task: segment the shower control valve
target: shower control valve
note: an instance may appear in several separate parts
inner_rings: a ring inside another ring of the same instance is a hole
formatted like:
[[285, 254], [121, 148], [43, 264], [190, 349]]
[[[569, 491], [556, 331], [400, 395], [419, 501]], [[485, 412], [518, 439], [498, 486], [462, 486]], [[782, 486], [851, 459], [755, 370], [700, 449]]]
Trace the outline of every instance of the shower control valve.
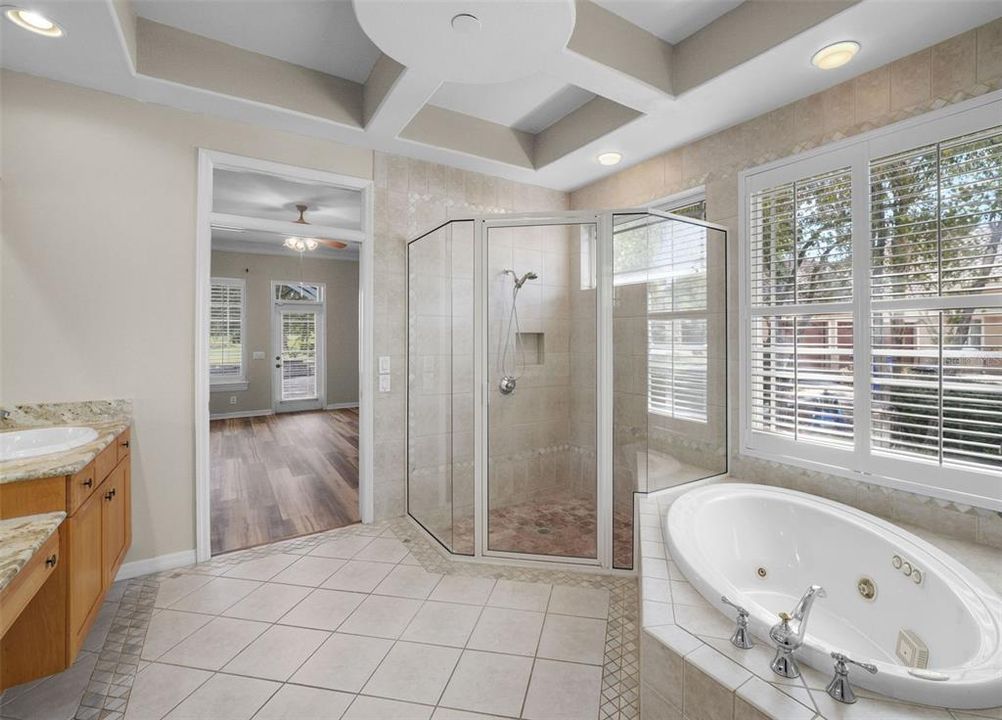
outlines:
[[516, 385], [516, 378], [512, 376], [503, 376], [499, 382], [499, 391], [504, 395], [508, 395], [514, 392]]

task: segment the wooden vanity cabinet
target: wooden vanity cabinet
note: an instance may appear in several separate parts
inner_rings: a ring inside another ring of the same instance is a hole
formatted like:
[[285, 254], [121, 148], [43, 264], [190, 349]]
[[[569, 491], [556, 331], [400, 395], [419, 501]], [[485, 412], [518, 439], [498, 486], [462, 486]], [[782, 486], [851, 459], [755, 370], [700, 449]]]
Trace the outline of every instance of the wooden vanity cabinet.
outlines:
[[82, 470], [73, 475], [0, 484], [0, 518], [62, 510], [68, 514], [59, 532], [62, 561], [56, 568], [41, 590], [0, 640], [0, 689], [66, 669], [72, 664], [83, 644], [131, 544], [131, 473], [130, 434], [127, 429]]

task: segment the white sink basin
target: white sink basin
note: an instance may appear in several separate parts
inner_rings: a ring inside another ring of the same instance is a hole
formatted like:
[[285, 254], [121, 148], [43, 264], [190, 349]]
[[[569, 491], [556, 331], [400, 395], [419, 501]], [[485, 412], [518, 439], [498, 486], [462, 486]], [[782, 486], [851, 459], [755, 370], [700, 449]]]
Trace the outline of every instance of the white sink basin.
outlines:
[[93, 428], [79, 427], [54, 427], [22, 430], [0, 433], [0, 461], [29, 458], [65, 451], [97, 440], [98, 434]]

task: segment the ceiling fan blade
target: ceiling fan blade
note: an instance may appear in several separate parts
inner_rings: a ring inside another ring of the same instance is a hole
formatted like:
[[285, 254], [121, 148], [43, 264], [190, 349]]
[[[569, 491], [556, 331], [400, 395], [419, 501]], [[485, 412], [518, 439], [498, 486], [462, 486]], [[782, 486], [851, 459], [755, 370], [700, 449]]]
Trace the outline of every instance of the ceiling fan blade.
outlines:
[[319, 238], [315, 238], [318, 243], [327, 247], [334, 249], [343, 249], [348, 247], [347, 243], [341, 241], [326, 239]]

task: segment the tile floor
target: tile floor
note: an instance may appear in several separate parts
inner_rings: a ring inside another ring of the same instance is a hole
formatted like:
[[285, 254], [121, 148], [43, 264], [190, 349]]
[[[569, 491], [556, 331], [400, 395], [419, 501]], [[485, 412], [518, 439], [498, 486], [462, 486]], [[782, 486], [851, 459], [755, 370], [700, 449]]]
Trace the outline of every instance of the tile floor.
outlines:
[[40, 682], [10, 689], [0, 697], [0, 715], [5, 720], [182, 720], [362, 720], [526, 718], [539, 720], [637, 718], [637, 630], [635, 578], [458, 562], [442, 556], [405, 520], [373, 526], [355, 526], [222, 557], [199, 566], [116, 584], [74, 668]]

